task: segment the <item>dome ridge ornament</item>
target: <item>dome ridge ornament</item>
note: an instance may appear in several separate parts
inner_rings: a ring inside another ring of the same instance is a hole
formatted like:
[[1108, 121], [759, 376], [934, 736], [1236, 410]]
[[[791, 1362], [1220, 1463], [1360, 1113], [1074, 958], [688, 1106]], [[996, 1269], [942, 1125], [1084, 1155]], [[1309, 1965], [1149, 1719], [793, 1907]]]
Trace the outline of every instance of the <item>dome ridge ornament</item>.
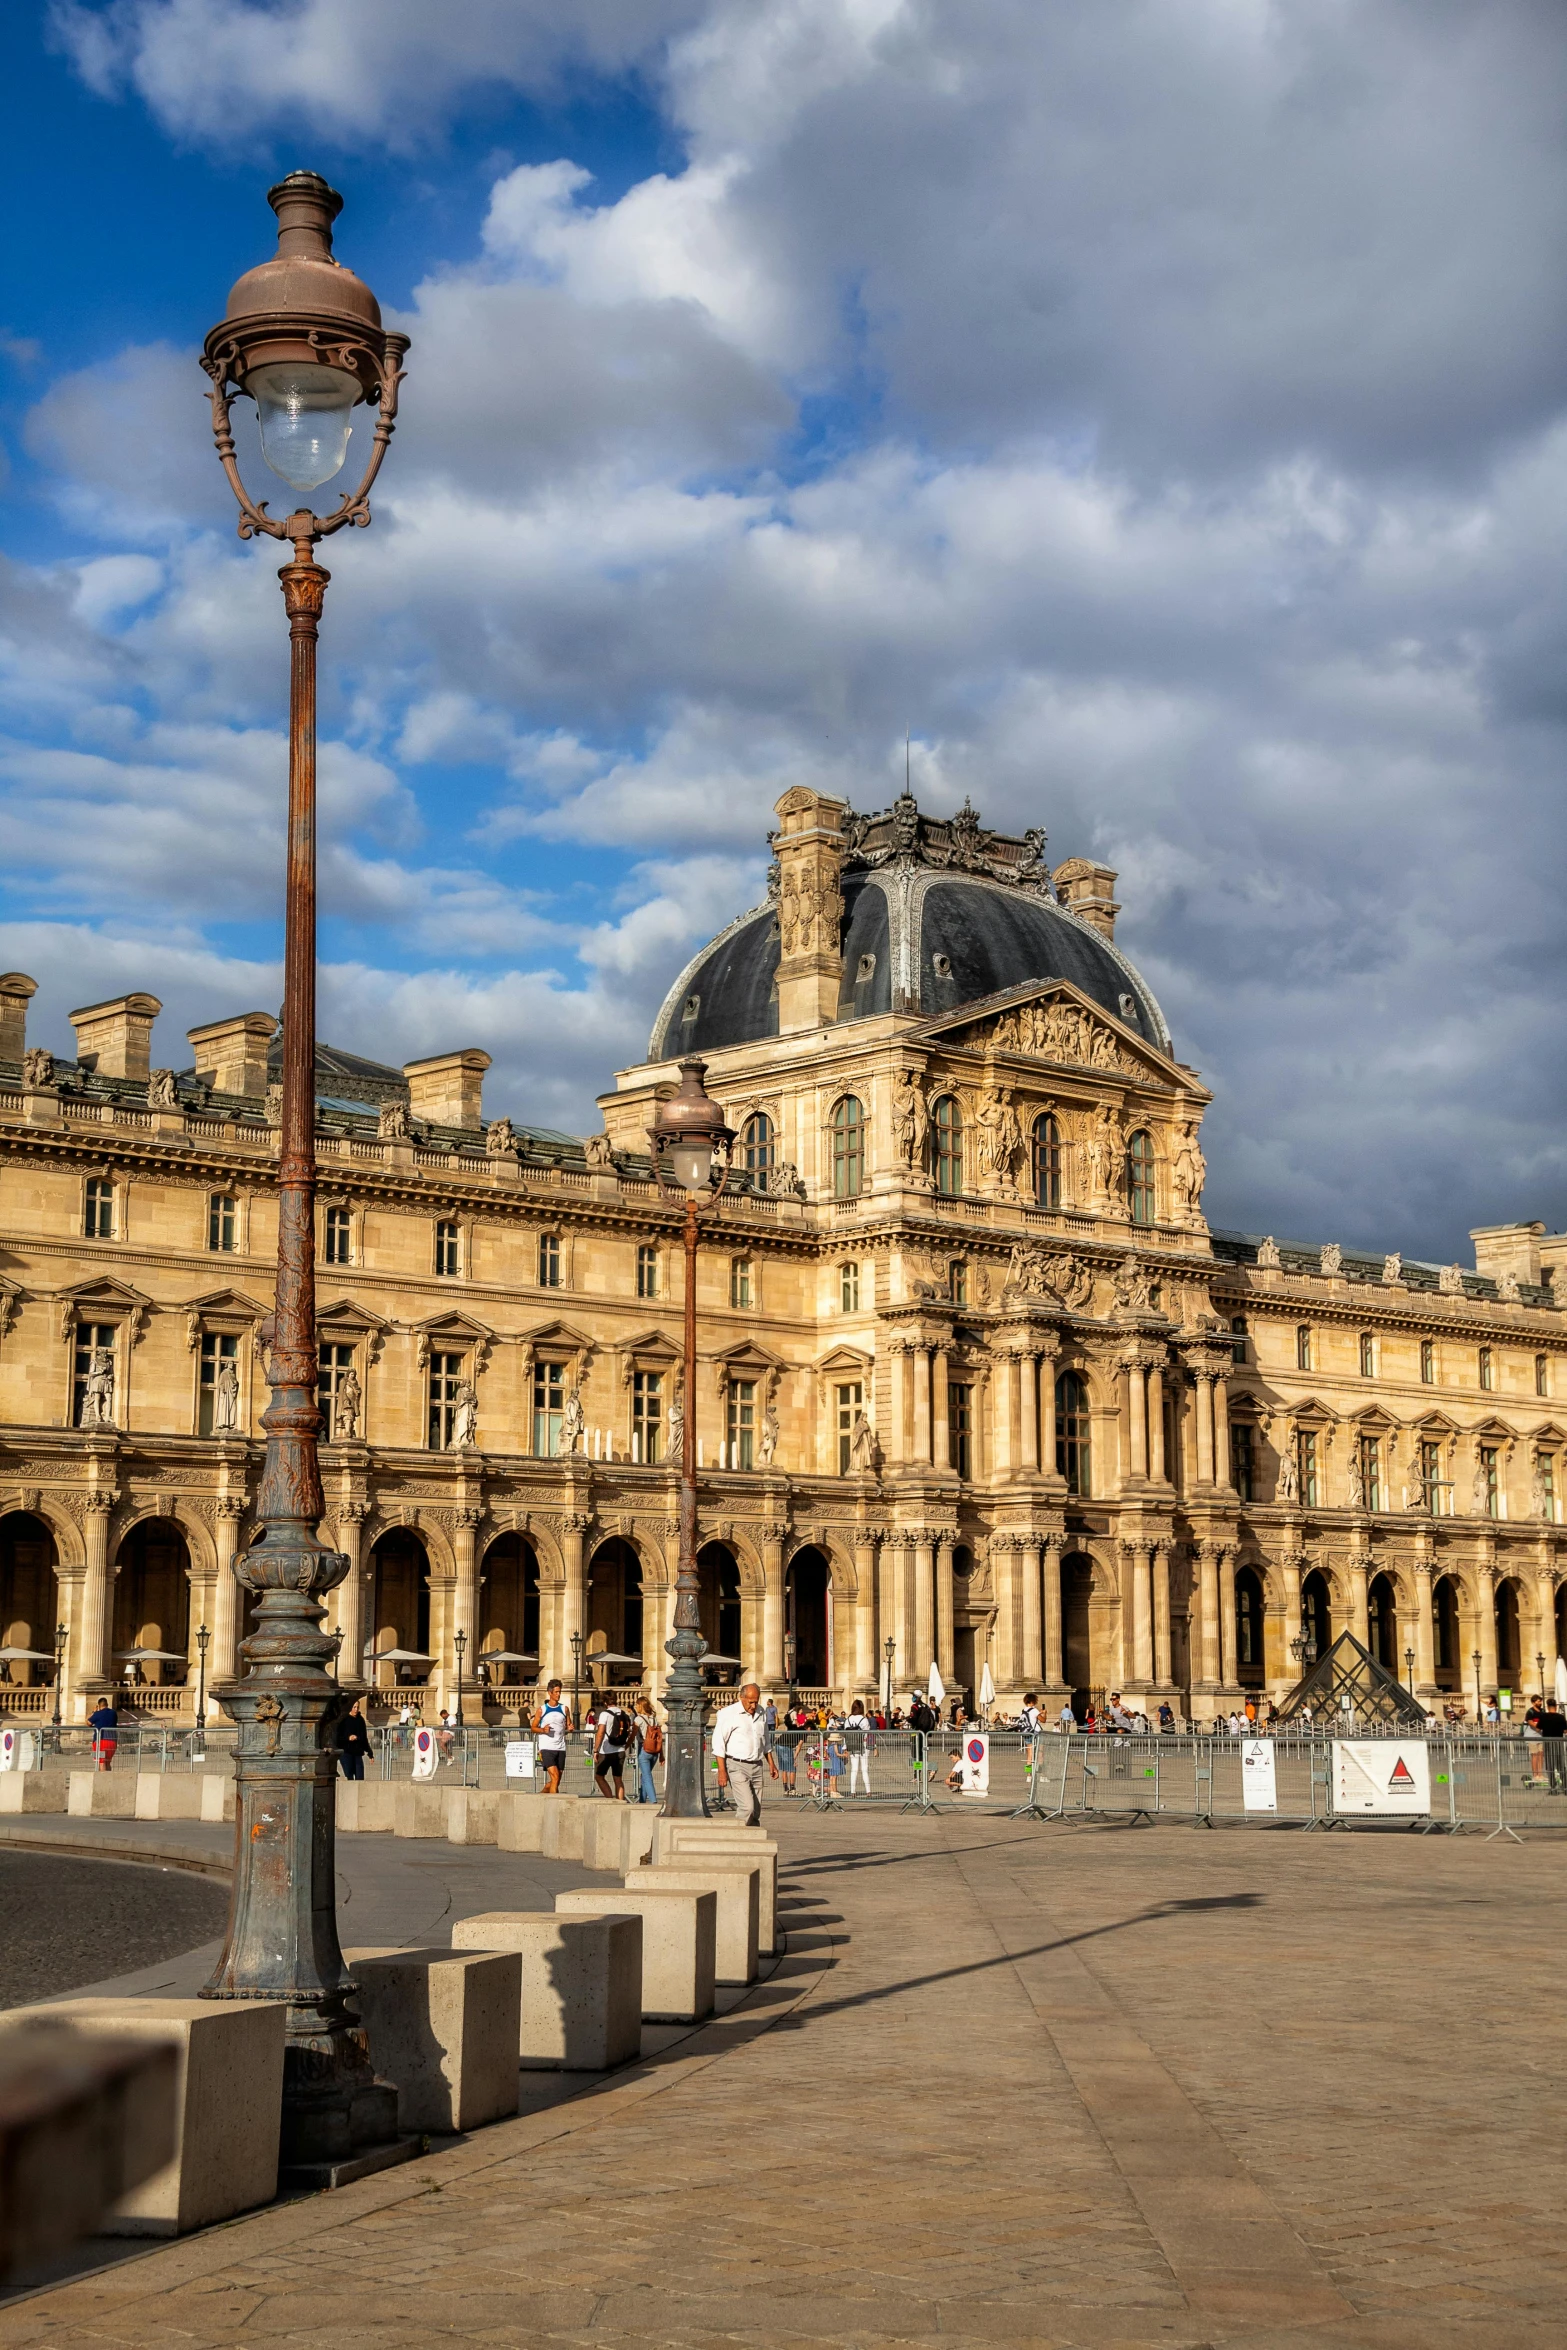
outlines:
[[1047, 897], [1051, 895], [1049, 870], [1044, 861], [1046, 831], [1036, 826], [1017, 836], [986, 829], [968, 797], [952, 819], [921, 815], [915, 795], [906, 789], [888, 809], [868, 814], [850, 810], [845, 818], [845, 871], [874, 871], [891, 865], [918, 866], [976, 874]]

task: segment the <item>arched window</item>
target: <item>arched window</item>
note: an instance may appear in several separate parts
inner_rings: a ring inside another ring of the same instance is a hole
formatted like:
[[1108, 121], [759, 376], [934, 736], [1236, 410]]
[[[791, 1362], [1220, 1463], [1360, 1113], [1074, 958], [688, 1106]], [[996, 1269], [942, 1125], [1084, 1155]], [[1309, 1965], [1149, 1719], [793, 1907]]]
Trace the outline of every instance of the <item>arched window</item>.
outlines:
[[1131, 1219], [1134, 1224], [1149, 1226], [1156, 1221], [1156, 1196], [1153, 1140], [1147, 1130], [1139, 1129], [1130, 1136], [1127, 1149], [1128, 1189]]
[[1054, 1209], [1061, 1206], [1061, 1152], [1059, 1126], [1055, 1116], [1047, 1113], [1035, 1119], [1032, 1132], [1034, 1189], [1039, 1207]]
[[746, 1120], [742, 1133], [743, 1164], [751, 1176], [753, 1188], [762, 1193], [769, 1191], [775, 1167], [775, 1134], [772, 1121], [765, 1113], [755, 1112]]
[[1086, 1496], [1091, 1492], [1091, 1467], [1089, 1401], [1086, 1382], [1076, 1370], [1066, 1370], [1056, 1380], [1057, 1432], [1057, 1470], [1065, 1478], [1069, 1492]]
[[835, 1106], [832, 1117], [833, 1197], [837, 1199], [855, 1198], [862, 1192], [864, 1179], [864, 1126], [862, 1106], [856, 1097], [844, 1096]]
[[961, 1108], [955, 1097], [948, 1095], [937, 1100], [932, 1111], [932, 1147], [937, 1192], [945, 1196], [961, 1196], [963, 1189], [963, 1137]]

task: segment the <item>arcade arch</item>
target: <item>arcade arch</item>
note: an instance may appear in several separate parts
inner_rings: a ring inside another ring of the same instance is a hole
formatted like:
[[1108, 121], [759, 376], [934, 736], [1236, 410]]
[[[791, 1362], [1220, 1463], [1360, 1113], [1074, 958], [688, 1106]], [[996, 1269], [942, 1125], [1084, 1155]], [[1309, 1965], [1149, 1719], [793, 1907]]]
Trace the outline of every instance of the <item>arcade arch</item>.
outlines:
[[[141, 1520], [123, 1537], [117, 1552], [114, 1591], [112, 1669], [117, 1676], [154, 1686], [183, 1684], [190, 1645], [190, 1552], [184, 1533], [174, 1520], [160, 1516]], [[139, 1664], [129, 1651], [164, 1650], [173, 1653], [166, 1659], [150, 1658]]]
[[484, 1665], [487, 1653], [501, 1652], [533, 1658], [531, 1665], [508, 1662], [494, 1667], [495, 1679], [512, 1684], [536, 1678], [540, 1649], [539, 1561], [531, 1544], [514, 1531], [499, 1534], [485, 1552], [481, 1563], [476, 1668]]
[[1371, 1580], [1368, 1590], [1368, 1647], [1375, 1660], [1400, 1678], [1398, 1610], [1396, 1587], [1388, 1573], [1378, 1573]]
[[831, 1567], [826, 1554], [817, 1546], [806, 1546], [790, 1560], [785, 1581], [785, 1622], [786, 1654], [793, 1654], [791, 1681], [804, 1688], [829, 1687], [832, 1682], [832, 1634]]
[[[370, 1553], [370, 1649], [377, 1658], [392, 1650], [406, 1650], [422, 1661], [429, 1658], [430, 1635], [429, 1557], [421, 1536], [410, 1528], [396, 1527], [378, 1536]], [[369, 1661], [367, 1676], [384, 1688], [423, 1682], [429, 1677], [429, 1662], [403, 1662], [384, 1668]]]
[[634, 1663], [607, 1665], [604, 1676], [609, 1683], [634, 1684], [641, 1676], [645, 1660], [642, 1562], [632, 1544], [619, 1537], [612, 1537], [597, 1545], [587, 1568], [587, 1653], [634, 1659]]
[[727, 1544], [714, 1540], [704, 1545], [698, 1554], [700, 1629], [712, 1655], [740, 1661], [714, 1668], [711, 1678], [724, 1685], [737, 1685], [744, 1660], [742, 1641], [741, 1579], [735, 1555]]
[[[38, 1650], [52, 1656], [55, 1649], [59, 1603], [56, 1573], [58, 1562], [54, 1538], [46, 1522], [29, 1512], [15, 1511], [0, 1518], [0, 1645]], [[52, 1679], [52, 1668], [46, 1661], [21, 1659], [0, 1668], [0, 1674], [13, 1686], [34, 1686]]]

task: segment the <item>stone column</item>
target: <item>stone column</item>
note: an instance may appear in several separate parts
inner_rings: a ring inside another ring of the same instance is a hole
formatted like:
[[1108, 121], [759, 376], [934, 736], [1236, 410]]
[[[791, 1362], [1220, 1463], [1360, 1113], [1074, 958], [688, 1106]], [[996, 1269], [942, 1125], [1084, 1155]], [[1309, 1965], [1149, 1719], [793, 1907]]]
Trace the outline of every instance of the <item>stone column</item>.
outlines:
[[1227, 1383], [1223, 1372], [1214, 1375], [1212, 1387], [1212, 1402], [1214, 1449], [1214, 1482], [1222, 1490], [1231, 1490], [1232, 1476], [1229, 1436]]
[[914, 1645], [913, 1668], [918, 1675], [928, 1676], [929, 1665], [935, 1658], [934, 1576], [935, 1562], [935, 1541], [931, 1528], [912, 1529], [915, 1539], [914, 1562]]
[[1038, 1359], [1032, 1351], [1023, 1351], [1018, 1358], [1020, 1467], [1024, 1474], [1036, 1474], [1040, 1466], [1038, 1442]]
[[916, 1348], [913, 1357], [914, 1383], [914, 1459], [921, 1464], [930, 1464], [932, 1459], [931, 1360], [929, 1350], [922, 1345]]
[[1288, 1551], [1281, 1560], [1281, 1573], [1284, 1601], [1284, 1630], [1285, 1650], [1292, 1682], [1302, 1677], [1303, 1667], [1297, 1660], [1291, 1644], [1302, 1637], [1302, 1603], [1301, 1592], [1303, 1561], [1300, 1553]]
[[1476, 1578], [1478, 1614], [1477, 1635], [1473, 1644], [1480, 1652], [1481, 1702], [1494, 1692], [1498, 1684], [1498, 1672], [1495, 1609], [1495, 1566], [1489, 1558], [1479, 1564]]
[[[208, 1686], [230, 1683], [238, 1673], [237, 1643], [241, 1590], [234, 1573], [238, 1528], [248, 1506], [244, 1494], [219, 1495], [215, 1503], [214, 1532], [216, 1563], [213, 1603], [213, 1636], [208, 1659]], [[352, 1590], [357, 1584], [358, 1533], [344, 1525], [342, 1512], [337, 1513], [339, 1543], [354, 1561], [342, 1590]], [[355, 1651], [350, 1670], [358, 1670], [358, 1657]]]
[[1536, 1651], [1545, 1658], [1544, 1671], [1547, 1693], [1552, 1685], [1557, 1647], [1554, 1579], [1549, 1566], [1541, 1564], [1537, 1569], [1536, 1604], [1537, 1608]]
[[1057, 1421], [1055, 1360], [1059, 1342], [1053, 1339], [1042, 1353], [1037, 1366], [1037, 1378], [1040, 1420], [1040, 1470], [1047, 1475], [1057, 1475]]
[[1432, 1562], [1429, 1555], [1417, 1554], [1413, 1564], [1414, 1612], [1415, 1694], [1429, 1699], [1435, 1697], [1434, 1624], [1432, 1585]]
[[1037, 1686], [1043, 1663], [1043, 1645], [1041, 1619], [1041, 1580], [1039, 1547], [1032, 1536], [1019, 1537], [1014, 1555], [1019, 1582], [1020, 1675], [1025, 1689]]
[[1121, 1546], [1123, 1586], [1123, 1624], [1129, 1624], [1130, 1635], [1124, 1660], [1126, 1681], [1146, 1689], [1152, 1681], [1152, 1633], [1147, 1549], [1141, 1542], [1124, 1542]]
[[1004, 1477], [1013, 1471], [1016, 1458], [1014, 1431], [1017, 1384], [1017, 1360], [1010, 1351], [1002, 1351], [994, 1357], [992, 1424], [993, 1464], [996, 1473]]
[[1132, 1481], [1146, 1481], [1148, 1469], [1145, 1368], [1140, 1358], [1132, 1357], [1125, 1362], [1129, 1435], [1129, 1473]]
[[[560, 1521], [564, 1569], [564, 1585], [556, 1628], [556, 1656], [547, 1663], [541, 1661], [540, 1674], [542, 1682], [556, 1674], [569, 1686], [572, 1670], [571, 1635], [576, 1631], [586, 1637], [586, 1596], [585, 1539], [593, 1522], [590, 1514], [566, 1513]], [[581, 1669], [583, 1686], [587, 1680], [586, 1664]]]
[[1351, 1552], [1347, 1563], [1350, 1595], [1350, 1628], [1361, 1644], [1369, 1646], [1368, 1559], [1365, 1550], [1359, 1546], [1364, 1542], [1364, 1533], [1358, 1533], [1353, 1539], [1357, 1545]]
[[933, 1463], [939, 1469], [948, 1469], [951, 1465], [949, 1396], [948, 1388], [949, 1354], [945, 1348], [937, 1348], [932, 1354], [932, 1383]]
[[783, 1545], [783, 1532], [770, 1529], [763, 1531], [760, 1544], [763, 1575], [763, 1625], [761, 1670], [767, 1685], [774, 1688], [786, 1686]]
[[1048, 1536], [1044, 1542], [1040, 1561], [1043, 1586], [1043, 1680], [1052, 1690], [1064, 1687], [1064, 1665], [1062, 1649], [1061, 1565], [1063, 1544], [1058, 1536]]
[[855, 1617], [854, 1675], [861, 1687], [876, 1687], [879, 1680], [877, 1586], [879, 1535], [869, 1529], [855, 1529], [854, 1542], [858, 1595]]
[[1150, 1479], [1162, 1483], [1166, 1478], [1164, 1410], [1164, 1383], [1162, 1368], [1155, 1364], [1148, 1366], [1146, 1377], [1146, 1404]]
[[448, 1638], [453, 1642], [450, 1663], [443, 1659], [443, 1669], [450, 1672], [452, 1689], [455, 1693], [455, 1634], [460, 1628], [467, 1636], [463, 1673], [465, 1696], [476, 1672], [479, 1612], [476, 1549], [477, 1530], [483, 1513], [480, 1508], [471, 1505], [455, 1509], [453, 1537], [455, 1564], [455, 1579], [450, 1610]]
[[1172, 1682], [1171, 1596], [1169, 1546], [1159, 1542], [1151, 1547], [1150, 1558], [1153, 1587], [1154, 1677], [1159, 1690], [1167, 1690]]
[[911, 1459], [912, 1437], [911, 1364], [908, 1345], [900, 1340], [892, 1344], [892, 1411], [891, 1458], [898, 1464], [906, 1463]]
[[1217, 1690], [1221, 1683], [1222, 1657], [1220, 1647], [1219, 1572], [1222, 1552], [1219, 1544], [1204, 1542], [1199, 1545], [1199, 1627], [1200, 1681], [1203, 1688], [1210, 1691]]
[[1224, 1556], [1219, 1571], [1221, 1638], [1221, 1685], [1232, 1686], [1238, 1683], [1238, 1660], [1236, 1626], [1234, 1574], [1230, 1556]]
[[955, 1650], [953, 1542], [944, 1537], [937, 1546], [935, 1562], [936, 1657], [944, 1681], [950, 1686], [955, 1679]]
[[1211, 1487], [1214, 1482], [1213, 1382], [1208, 1372], [1200, 1370], [1196, 1372], [1196, 1405], [1195, 1426], [1197, 1469], [1197, 1482], [1200, 1487]]
[[111, 1491], [93, 1490], [85, 1494], [84, 1542], [86, 1562], [75, 1657], [69, 1679], [78, 1691], [98, 1693], [112, 1685], [108, 1657], [112, 1586], [107, 1567], [108, 1526], [117, 1498]]

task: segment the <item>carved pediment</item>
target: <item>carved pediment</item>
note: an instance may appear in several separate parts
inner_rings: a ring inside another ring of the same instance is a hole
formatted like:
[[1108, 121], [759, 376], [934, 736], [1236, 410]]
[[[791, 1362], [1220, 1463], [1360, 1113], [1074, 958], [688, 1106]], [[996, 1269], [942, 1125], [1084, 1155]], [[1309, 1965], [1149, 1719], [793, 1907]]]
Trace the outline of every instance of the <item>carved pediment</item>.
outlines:
[[427, 1368], [432, 1351], [443, 1350], [472, 1353], [475, 1372], [482, 1371], [487, 1362], [489, 1351], [495, 1340], [495, 1332], [475, 1317], [461, 1310], [452, 1310], [411, 1325], [416, 1341], [416, 1364], [421, 1371]]
[[203, 1332], [213, 1330], [238, 1332], [259, 1322], [269, 1309], [235, 1289], [221, 1289], [188, 1301], [185, 1306], [187, 1346], [194, 1352]]
[[1053, 1064], [1100, 1070], [1139, 1081], [1192, 1084], [1159, 1050], [1068, 982], [1050, 982], [1012, 989], [945, 1019], [926, 1023], [919, 1033], [931, 1041], [964, 1050], [1009, 1054]]
[[62, 1293], [59, 1299], [62, 1335], [66, 1337], [78, 1322], [90, 1322], [103, 1318], [129, 1320], [133, 1340], [139, 1338], [148, 1315], [153, 1309], [153, 1300], [129, 1285], [112, 1277], [101, 1277], [74, 1286]]

